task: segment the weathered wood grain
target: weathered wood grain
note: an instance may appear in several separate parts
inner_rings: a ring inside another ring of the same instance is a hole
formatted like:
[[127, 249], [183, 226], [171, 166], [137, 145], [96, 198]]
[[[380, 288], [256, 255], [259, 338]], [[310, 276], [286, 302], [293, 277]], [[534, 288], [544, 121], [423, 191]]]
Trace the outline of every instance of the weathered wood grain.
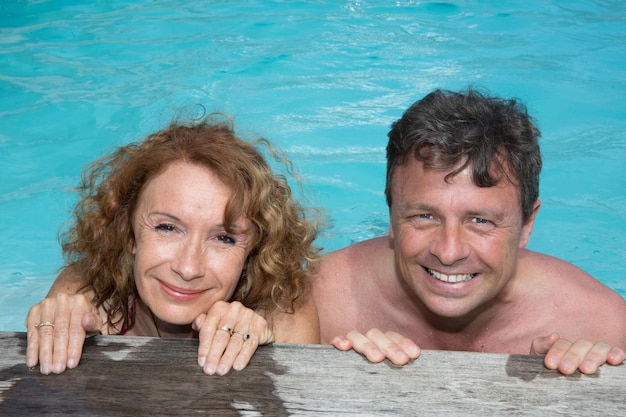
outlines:
[[63, 415], [130, 416], [151, 415], [268, 416], [453, 416], [626, 416], [626, 366], [605, 366], [594, 376], [580, 375], [564, 376], [544, 368], [540, 357], [437, 351], [424, 351], [419, 359], [404, 367], [395, 366], [390, 363], [372, 364], [353, 352], [340, 352], [329, 346], [301, 345], [276, 345], [261, 347], [247, 368], [222, 377], [204, 375], [196, 363], [197, 340], [101, 336], [88, 340], [80, 366], [60, 375], [41, 375], [37, 368], [30, 370], [24, 364], [26, 338], [24, 333], [0, 333], [0, 416]]

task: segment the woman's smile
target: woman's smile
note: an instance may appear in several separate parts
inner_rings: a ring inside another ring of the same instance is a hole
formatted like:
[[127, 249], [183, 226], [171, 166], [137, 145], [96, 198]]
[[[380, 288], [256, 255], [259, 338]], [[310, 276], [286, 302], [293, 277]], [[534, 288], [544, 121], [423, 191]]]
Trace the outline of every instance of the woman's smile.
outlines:
[[192, 301], [196, 299], [206, 292], [208, 290], [194, 290], [181, 288], [167, 283], [163, 281], [157, 279], [158, 284], [159, 282], [160, 287], [165, 295], [177, 301], [185, 302]]

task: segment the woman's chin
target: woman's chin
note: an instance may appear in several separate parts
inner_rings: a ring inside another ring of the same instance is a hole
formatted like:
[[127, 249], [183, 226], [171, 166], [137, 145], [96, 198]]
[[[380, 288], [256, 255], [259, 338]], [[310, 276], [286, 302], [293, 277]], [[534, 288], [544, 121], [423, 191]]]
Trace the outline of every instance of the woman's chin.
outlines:
[[170, 325], [179, 326], [187, 326], [191, 325], [199, 314], [185, 312], [167, 311], [162, 313], [155, 311], [154, 313], [157, 318], [162, 321]]

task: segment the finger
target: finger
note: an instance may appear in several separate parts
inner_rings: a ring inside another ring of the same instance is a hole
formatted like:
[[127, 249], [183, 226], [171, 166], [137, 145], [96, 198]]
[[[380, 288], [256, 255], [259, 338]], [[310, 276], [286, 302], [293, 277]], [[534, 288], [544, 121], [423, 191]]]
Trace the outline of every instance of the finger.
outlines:
[[[247, 366], [259, 345], [257, 341], [257, 338], [250, 335], [248, 339], [245, 338], [245, 336], [241, 336], [242, 340], [242, 345], [240, 350], [236, 356], [233, 362], [232, 368], [238, 371], [241, 370]], [[235, 333], [231, 339], [231, 345], [233, 339], [238, 340], [241, 334]]]
[[84, 313], [81, 318], [80, 315], [76, 315], [81, 319], [80, 323], [82, 328], [86, 334], [87, 338], [95, 335], [102, 334], [102, 330], [104, 326], [104, 322], [100, 316], [94, 308], [94, 310]]
[[530, 355], [544, 355], [548, 352], [550, 348], [559, 338], [559, 333], [553, 333], [548, 336], [535, 338], [532, 342], [531, 346]]
[[232, 326], [224, 325], [213, 331], [213, 335], [210, 342], [205, 345], [204, 352], [205, 350], [203, 369], [205, 373], [212, 375], [216, 373], [221, 358], [226, 348], [230, 342], [231, 338]]
[[204, 314], [201, 314], [197, 317], [196, 318], [192, 324], [192, 329], [198, 332], [199, 332], [203, 324], [206, 319], [207, 314], [206, 313], [202, 313]]
[[553, 343], [548, 348], [544, 358], [544, 365], [549, 369], [554, 370], [558, 369], [560, 365], [563, 358], [568, 351], [572, 344], [571, 342], [565, 339], [560, 338]]
[[29, 309], [26, 321], [27, 333], [26, 366], [30, 368], [36, 366], [39, 361], [39, 337], [38, 328], [35, 327], [38, 322], [41, 315], [40, 309], [42, 308], [39, 303]]
[[206, 314], [200, 314], [194, 321], [194, 326], [199, 334], [198, 359], [198, 364], [203, 367], [204, 367], [208, 353], [217, 329], [216, 326], [220, 318], [218, 317], [212, 317], [210, 320]]
[[355, 351], [363, 355], [371, 362], [377, 363], [383, 361], [385, 358], [385, 354], [378, 348], [377, 344], [370, 340], [373, 333], [381, 331], [377, 329], [373, 329], [369, 331], [367, 336], [360, 333], [361, 332], [353, 331], [349, 332], [346, 336], [352, 343]]
[[607, 356], [607, 363], [611, 364], [612, 365], [619, 365], [625, 361], [626, 359], [626, 352], [622, 349], [615, 347], [613, 347]]
[[55, 311], [56, 303], [50, 299], [45, 299], [40, 302], [39, 316], [33, 324], [34, 332], [37, 332], [38, 353], [40, 372], [45, 375], [50, 374], [53, 368], [54, 336], [54, 326], [39, 326], [39, 323], [54, 323], [55, 317]]
[[243, 343], [242, 347], [233, 364], [233, 369], [240, 370], [247, 366], [259, 345], [273, 343], [274, 339], [273, 334], [269, 328], [267, 321], [262, 317], [255, 313], [247, 330], [241, 331], [238, 328], [233, 335], [237, 340], [238, 336], [242, 336]]
[[366, 337], [377, 346], [380, 351], [393, 363], [399, 365], [405, 365], [410, 359], [410, 358], [401, 346], [396, 343], [389, 335], [392, 334], [398, 339], [403, 336], [393, 332], [388, 332], [384, 333], [377, 329], [372, 329], [366, 333]]
[[[72, 309], [72, 314], [70, 320], [69, 340], [67, 346], [67, 368], [72, 369], [79, 364], [86, 336], [87, 337], [100, 333], [103, 326], [103, 321], [97, 313], [95, 309], [85, 297], [79, 303], [79, 307]], [[92, 311], [84, 312], [84, 308], [87, 308]]]
[[199, 335], [200, 342], [198, 349], [198, 364], [203, 367], [204, 372], [211, 375], [215, 373], [222, 354], [230, 341], [233, 325], [226, 320], [232, 319], [226, 316], [229, 312], [230, 308], [230, 303], [219, 301], [212, 306], [200, 328]]
[[394, 341], [397, 345], [401, 347], [406, 354], [412, 359], [417, 359], [421, 353], [421, 350], [417, 344], [416, 344], [410, 339], [398, 333], [389, 330], [386, 334], [390, 339]]
[[[559, 362], [558, 369], [562, 374], [567, 375], [574, 373], [585, 358], [593, 349], [594, 345], [591, 341], [581, 339], [572, 344], [571, 346], [563, 356]], [[602, 358], [606, 358], [606, 355], [610, 349], [606, 349]], [[592, 357], [594, 356], [592, 352], [592, 356], [589, 360], [595, 363], [595, 361]], [[595, 365], [596, 369], [600, 365]]]
[[[583, 359], [578, 368], [583, 374], [592, 374], [596, 372], [599, 367], [607, 362], [608, 355], [611, 350], [611, 346], [604, 342], [599, 342], [593, 345], [585, 354], [584, 349], [586, 344], [582, 343], [579, 354], [583, 356]], [[577, 348], [579, 341], [574, 344], [573, 348]]]
[[54, 323], [53, 333], [53, 339], [52, 366], [51, 371], [56, 374], [64, 372], [67, 366], [68, 342], [70, 338], [70, 331], [72, 312], [70, 298], [64, 293], [58, 293], [55, 297], [50, 299], [51, 303], [55, 303], [53, 324]]
[[334, 346], [336, 348], [343, 351], [347, 351], [353, 348], [353, 344], [351, 340], [343, 336], [335, 336], [330, 342], [330, 344]]

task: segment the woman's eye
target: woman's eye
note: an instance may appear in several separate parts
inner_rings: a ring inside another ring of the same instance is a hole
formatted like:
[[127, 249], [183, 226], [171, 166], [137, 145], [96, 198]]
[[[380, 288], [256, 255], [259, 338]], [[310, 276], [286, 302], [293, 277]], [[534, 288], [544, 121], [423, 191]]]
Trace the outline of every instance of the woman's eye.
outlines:
[[176, 229], [174, 225], [172, 224], [167, 223], [163, 223], [158, 225], [155, 227], [156, 230], [170, 232], [174, 231]]
[[223, 243], [230, 244], [234, 244], [236, 243], [235, 239], [230, 236], [230, 235], [225, 234], [221, 234], [217, 236], [217, 240]]

